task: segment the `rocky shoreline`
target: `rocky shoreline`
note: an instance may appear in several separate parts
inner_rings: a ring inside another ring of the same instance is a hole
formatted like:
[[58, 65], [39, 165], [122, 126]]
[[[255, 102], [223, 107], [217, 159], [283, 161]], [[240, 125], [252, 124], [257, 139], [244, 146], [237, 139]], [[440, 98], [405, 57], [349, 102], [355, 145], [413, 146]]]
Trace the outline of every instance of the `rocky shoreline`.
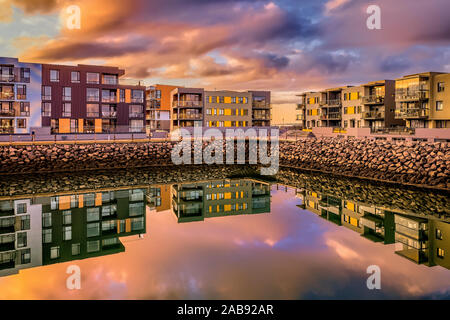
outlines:
[[[339, 175], [422, 186], [446, 190], [450, 190], [450, 154], [448, 144], [444, 143], [375, 141], [371, 140], [351, 138], [347, 139], [331, 138], [310, 138], [294, 142], [286, 141], [280, 141], [280, 166], [304, 169]], [[146, 143], [129, 143], [45, 145], [36, 145], [14, 146], [4, 145], [0, 146], [0, 174], [4, 175], [26, 173], [71, 172], [94, 170], [172, 166], [171, 153], [175, 142], [148, 142]], [[245, 153], [248, 160], [248, 142]], [[209, 144], [205, 143], [203, 149]], [[196, 152], [192, 152], [193, 158]], [[226, 149], [224, 145], [224, 154]]]

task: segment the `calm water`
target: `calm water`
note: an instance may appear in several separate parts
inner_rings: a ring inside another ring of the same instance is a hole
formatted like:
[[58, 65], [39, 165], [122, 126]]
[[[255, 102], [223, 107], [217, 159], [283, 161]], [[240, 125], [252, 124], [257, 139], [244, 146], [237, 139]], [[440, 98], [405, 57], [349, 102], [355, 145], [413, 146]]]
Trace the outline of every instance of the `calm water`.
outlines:
[[[65, 190], [58, 193], [12, 194], [0, 196], [0, 299], [240, 299], [407, 298], [450, 298], [450, 226], [448, 219], [448, 196], [431, 197], [434, 207], [440, 202], [441, 208], [435, 212], [410, 212], [412, 206], [399, 208], [398, 202], [390, 207], [385, 204], [364, 202], [334, 193], [325, 193], [307, 184], [303, 188], [246, 178], [222, 178], [213, 180], [153, 185], [124, 185], [102, 190]], [[67, 268], [73, 264], [81, 268], [81, 290], [68, 290], [66, 286]], [[375, 264], [381, 268], [381, 290], [367, 290], [367, 268]], [[412, 198], [425, 196], [405, 190]]]

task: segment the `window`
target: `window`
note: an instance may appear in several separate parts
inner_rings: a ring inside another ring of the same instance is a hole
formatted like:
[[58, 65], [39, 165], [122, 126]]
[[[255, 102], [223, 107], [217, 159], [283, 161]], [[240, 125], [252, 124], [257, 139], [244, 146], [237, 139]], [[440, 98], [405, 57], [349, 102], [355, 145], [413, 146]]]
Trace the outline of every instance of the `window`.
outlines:
[[442, 259], [445, 257], [445, 250], [441, 248], [437, 248], [437, 256]]
[[443, 240], [443, 237], [442, 230], [438, 229], [436, 229], [436, 239], [441, 240]]
[[141, 90], [132, 90], [132, 103], [143, 103], [144, 101], [144, 92]]
[[219, 103], [224, 103], [224, 98], [225, 97], [221, 96], [219, 98]]
[[143, 106], [141, 105], [130, 105], [129, 108], [129, 117], [132, 118], [140, 118], [144, 116], [143, 111]]
[[87, 101], [90, 102], [98, 102], [99, 100], [99, 89], [91, 88], [87, 88]]
[[42, 233], [43, 241], [43, 243], [51, 243], [52, 241], [52, 229], [44, 229]]
[[23, 214], [27, 212], [27, 204], [25, 203], [20, 203], [18, 204], [17, 205], [17, 214]]
[[98, 240], [96, 241], [88, 241], [87, 244], [87, 252], [89, 253], [96, 252], [100, 251], [100, 241]]
[[71, 119], [70, 122], [70, 132], [73, 133], [77, 133], [78, 131], [78, 120], [76, 119]]
[[72, 214], [70, 210], [68, 210], [63, 212], [63, 224], [66, 225], [71, 224], [72, 222]]
[[115, 103], [117, 102], [116, 91], [110, 90], [102, 90], [102, 102], [106, 102]]
[[17, 247], [19, 248], [23, 248], [27, 246], [27, 234], [26, 232], [22, 232], [17, 234]]
[[444, 92], [445, 89], [444, 82], [438, 82], [437, 85], [437, 91], [440, 92]]
[[20, 129], [26, 129], [26, 119], [17, 119], [17, 128]]
[[43, 223], [43, 227], [51, 227], [52, 225], [52, 214], [50, 213], [43, 213], [42, 218], [43, 220], [42, 225]]
[[51, 247], [50, 252], [50, 258], [52, 259], [56, 259], [60, 257], [60, 247], [58, 246], [54, 247]]
[[87, 221], [89, 222], [94, 221], [98, 221], [100, 218], [100, 208], [96, 208], [98, 207], [94, 208], [88, 208], [87, 211]]
[[63, 106], [62, 117], [71, 117], [71, 103], [63, 103]]
[[50, 86], [42, 86], [42, 100], [52, 100], [52, 87]]
[[443, 101], [436, 101], [436, 111], [443, 111]]
[[59, 78], [60, 74], [59, 75], [59, 70], [50, 70], [50, 82], [59, 82]]
[[117, 75], [105, 75], [107, 74], [103, 75], [103, 84], [114, 85], [116, 85], [118, 82], [117, 78], [118, 79]]
[[25, 100], [27, 99], [26, 94], [27, 96], [27, 89], [26, 85], [17, 85], [17, 100]]
[[51, 103], [47, 102], [43, 102], [45, 103], [42, 103], [42, 116], [46, 117], [50, 117], [51, 115]]
[[72, 227], [70, 226], [64, 226], [63, 229], [63, 240], [66, 241], [72, 240]]
[[73, 256], [80, 255], [81, 251], [81, 248], [80, 243], [76, 243], [78, 244], [72, 244], [72, 254]]
[[24, 249], [26, 250], [22, 250], [20, 254], [21, 258], [21, 264], [27, 264], [31, 262], [31, 250], [29, 249]]
[[63, 90], [63, 101], [71, 101], [71, 95], [72, 97], [71, 93], [72, 91], [71, 92], [71, 87], [64, 87]]
[[87, 224], [87, 237], [92, 237], [99, 236], [100, 234], [100, 224], [98, 223], [89, 223], [91, 224]]
[[20, 116], [30, 116], [30, 102], [20, 102]]
[[143, 127], [144, 125], [142, 120], [130, 120], [130, 132], [143, 132]]
[[71, 74], [71, 82], [74, 83], [80, 83], [80, 72], [76, 71], [72, 71]]
[[124, 89], [120, 89], [120, 102], [123, 103], [125, 102], [125, 91]]
[[21, 68], [20, 70], [21, 82], [29, 83], [30, 81], [30, 68]]
[[21, 224], [21, 230], [30, 230], [30, 216], [28, 215], [24, 216], [22, 216], [20, 217], [21, 221], [20, 220]]
[[92, 73], [88, 72], [86, 75], [86, 82], [89, 84], [99, 84], [100, 82], [100, 77], [99, 73]]
[[92, 117], [96, 118], [99, 117], [99, 104], [87, 104], [86, 109], [87, 107], [87, 117]]

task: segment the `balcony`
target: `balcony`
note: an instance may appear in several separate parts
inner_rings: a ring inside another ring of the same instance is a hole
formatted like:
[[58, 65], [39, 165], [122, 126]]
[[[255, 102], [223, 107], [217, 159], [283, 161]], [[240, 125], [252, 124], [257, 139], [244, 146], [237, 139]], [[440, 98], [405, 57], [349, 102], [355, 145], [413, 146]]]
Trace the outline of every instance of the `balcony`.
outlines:
[[384, 104], [385, 98], [384, 96], [380, 95], [368, 95], [370, 96], [365, 96], [362, 98], [363, 104]]
[[117, 103], [117, 97], [113, 96], [105, 96], [103, 97], [102, 98], [102, 102], [107, 103]]
[[1, 109], [0, 112], [0, 116], [15, 117], [16, 112], [14, 111], [16, 110], [10, 109]]
[[15, 76], [13, 75], [1, 74], [0, 77], [0, 82], [8, 82], [8, 83], [16, 81], [15, 80]]
[[385, 112], [380, 112], [370, 111], [372, 112], [367, 112], [363, 113], [363, 119], [368, 120], [384, 119], [385, 117]]
[[303, 102], [297, 104], [296, 110], [301, 110], [306, 108], [306, 104]]
[[14, 100], [15, 97], [14, 92], [0, 92], [0, 100]]
[[252, 108], [255, 109], [270, 109], [270, 104], [262, 101], [253, 101]]
[[129, 118], [144, 118], [144, 114], [142, 113], [130, 113], [129, 116]]
[[339, 113], [332, 113], [328, 114], [322, 114], [320, 117], [321, 120], [340, 120], [342, 119], [342, 115]]
[[203, 108], [203, 102], [201, 101], [174, 101], [173, 103], [173, 107], [176, 108]]
[[428, 99], [428, 92], [423, 90], [409, 91], [403, 91], [397, 90], [395, 96], [395, 100], [399, 102], [402, 101], [420, 101]]
[[411, 108], [409, 109], [400, 109], [395, 111], [395, 118], [400, 119], [425, 119], [429, 117], [429, 109], [425, 108]]
[[201, 120], [203, 119], [202, 114], [194, 114], [182, 113], [178, 114], [174, 113], [173, 116], [173, 120]]
[[117, 116], [117, 111], [103, 111], [102, 113], [102, 117], [105, 118], [116, 118]]
[[342, 105], [342, 101], [339, 99], [331, 99], [333, 100], [329, 100], [325, 103], [323, 104], [327, 107], [337, 107]]
[[256, 120], [267, 120], [267, 121], [271, 120], [271, 116], [270, 115], [266, 115], [257, 114], [253, 115], [253, 119]]

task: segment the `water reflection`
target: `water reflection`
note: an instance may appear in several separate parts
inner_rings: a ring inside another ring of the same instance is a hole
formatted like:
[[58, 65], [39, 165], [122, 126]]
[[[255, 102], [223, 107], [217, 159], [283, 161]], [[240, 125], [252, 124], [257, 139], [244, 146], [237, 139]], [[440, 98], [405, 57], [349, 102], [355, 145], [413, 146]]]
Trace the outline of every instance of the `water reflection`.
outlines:
[[[123, 297], [160, 298], [148, 284], [158, 284], [159, 288], [176, 288], [179, 270], [170, 268], [184, 261], [184, 277], [195, 278], [195, 291], [191, 282], [171, 298], [261, 298], [330, 297], [331, 288], [338, 287], [339, 278], [348, 280], [354, 286], [355, 276], [343, 275], [354, 263], [363, 265], [361, 283], [364, 291], [366, 261], [360, 256], [370, 252], [383, 261], [390, 261], [383, 270], [390, 268], [400, 273], [406, 272], [403, 265], [438, 266], [450, 269], [450, 225], [448, 219], [447, 196], [419, 190], [396, 190], [396, 201], [382, 201], [377, 197], [360, 196], [381, 186], [364, 186], [357, 195], [349, 191], [352, 187], [336, 179], [334, 192], [329, 192], [329, 181], [302, 173], [297, 176], [282, 172], [277, 181], [265, 181], [255, 177], [230, 177], [225, 173], [217, 174], [214, 179], [180, 179], [176, 183], [143, 184], [141, 180], [132, 178], [134, 182], [100, 189], [85, 189], [99, 181], [79, 178], [80, 182], [69, 185], [70, 189], [55, 193], [13, 194], [0, 196], [0, 276], [12, 282], [0, 282], [4, 298], [26, 277], [21, 270], [35, 268], [37, 277], [46, 272], [41, 267], [72, 261], [85, 260], [84, 270], [101, 266], [109, 270], [120, 269], [128, 275], [125, 286], [136, 287]], [[430, 203], [430, 212], [420, 212], [417, 206], [401, 206], [400, 204], [425, 195]], [[95, 294], [78, 296], [82, 298], [110, 298], [104, 291], [108, 285], [96, 281]], [[362, 235], [355, 242], [339, 230], [350, 230], [353, 235]], [[419, 271], [411, 269], [403, 282], [408, 282], [412, 275], [419, 277]], [[450, 285], [433, 275], [434, 286]], [[345, 289], [349, 296], [365, 294], [352, 288]], [[59, 294], [54, 293], [53, 298], [68, 297], [64, 287]], [[177, 228], [168, 224], [166, 216], [174, 217]], [[222, 277], [212, 277], [208, 272], [215, 268]], [[393, 298], [401, 294], [392, 286]], [[207, 283], [215, 288], [198, 289]], [[236, 293], [242, 282], [246, 288]], [[27, 296], [24, 291], [13, 297]], [[408, 290], [419, 290], [409, 285]], [[219, 254], [226, 254], [228, 258], [222, 258]], [[381, 192], [391, 192], [388, 187]], [[399, 274], [392, 282], [399, 281]], [[223, 277], [230, 277], [225, 284]], [[345, 240], [351, 244], [344, 247]], [[396, 256], [404, 262], [398, 263]], [[7, 276], [18, 274], [16, 278]], [[296, 273], [305, 272], [305, 276]]]

